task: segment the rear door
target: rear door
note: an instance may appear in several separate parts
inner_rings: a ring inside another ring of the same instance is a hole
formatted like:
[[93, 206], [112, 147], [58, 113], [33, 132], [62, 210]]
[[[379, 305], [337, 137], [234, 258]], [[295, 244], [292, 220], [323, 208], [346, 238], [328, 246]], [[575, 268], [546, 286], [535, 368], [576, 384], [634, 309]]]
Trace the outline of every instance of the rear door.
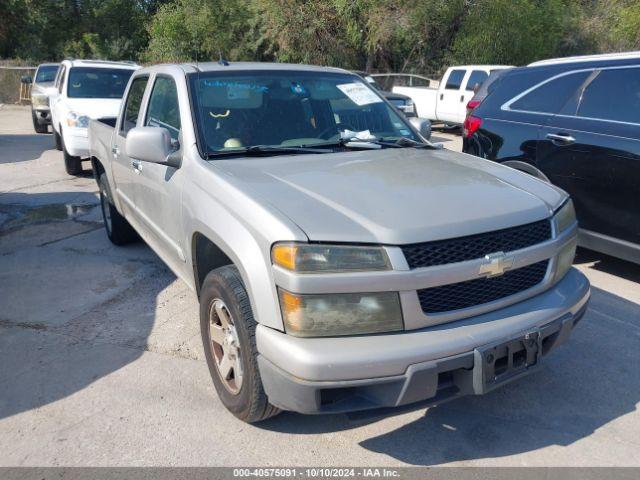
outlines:
[[552, 117], [541, 133], [538, 163], [551, 181], [566, 190], [573, 198], [581, 228], [600, 234], [634, 243], [640, 244], [640, 210], [638, 199], [640, 192], [640, 67], [625, 67], [593, 70], [580, 92], [576, 101], [568, 103], [561, 114]]
[[125, 98], [123, 111], [116, 125], [116, 130], [113, 136], [111, 148], [112, 160], [112, 174], [115, 181], [116, 189], [115, 193], [118, 197], [119, 203], [125, 215], [136, 227], [140, 227], [140, 218], [136, 210], [135, 197], [137, 179], [138, 175], [131, 158], [126, 155], [126, 138], [129, 131], [138, 125], [141, 109], [149, 79], [147, 74], [133, 79]]
[[437, 119], [446, 123], [462, 123], [464, 120], [464, 112], [460, 119], [458, 112], [463, 94], [462, 86], [466, 76], [467, 70], [463, 68], [451, 68], [445, 75], [443, 82], [439, 89], [436, 109]]
[[463, 123], [467, 114], [467, 103], [473, 98], [475, 94], [488, 77], [489, 75], [487, 71], [482, 69], [473, 69], [468, 74], [464, 80], [462, 90], [456, 112], [456, 123]]

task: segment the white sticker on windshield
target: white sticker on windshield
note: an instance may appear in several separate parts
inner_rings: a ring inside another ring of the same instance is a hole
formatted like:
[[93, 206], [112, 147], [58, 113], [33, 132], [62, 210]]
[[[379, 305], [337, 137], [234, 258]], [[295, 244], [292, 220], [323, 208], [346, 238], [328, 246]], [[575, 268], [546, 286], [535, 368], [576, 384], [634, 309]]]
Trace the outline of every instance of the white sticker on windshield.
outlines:
[[352, 83], [337, 85], [337, 88], [341, 90], [351, 101], [360, 106], [369, 104], [382, 102], [382, 99], [364, 84], [357, 82]]

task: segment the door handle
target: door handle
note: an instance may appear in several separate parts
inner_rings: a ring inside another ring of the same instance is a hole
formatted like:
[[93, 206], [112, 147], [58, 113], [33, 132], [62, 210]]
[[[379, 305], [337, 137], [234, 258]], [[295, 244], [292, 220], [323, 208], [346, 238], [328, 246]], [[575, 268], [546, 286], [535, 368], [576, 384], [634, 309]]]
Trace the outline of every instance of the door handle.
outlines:
[[117, 158], [119, 155], [119, 148], [116, 146], [112, 146], [111, 150], [114, 157]]
[[443, 100], [443, 96], [444, 97], [443, 93], [441, 93], [439, 98], [441, 99], [439, 100]]
[[565, 134], [559, 134], [547, 133], [546, 138], [550, 140], [557, 145], [569, 145], [575, 143], [575, 138], [569, 135]]
[[461, 103], [465, 102], [464, 101], [464, 95], [461, 95], [460, 100]]
[[132, 167], [137, 174], [141, 173], [142, 165], [140, 160], [131, 160], [131, 163]]

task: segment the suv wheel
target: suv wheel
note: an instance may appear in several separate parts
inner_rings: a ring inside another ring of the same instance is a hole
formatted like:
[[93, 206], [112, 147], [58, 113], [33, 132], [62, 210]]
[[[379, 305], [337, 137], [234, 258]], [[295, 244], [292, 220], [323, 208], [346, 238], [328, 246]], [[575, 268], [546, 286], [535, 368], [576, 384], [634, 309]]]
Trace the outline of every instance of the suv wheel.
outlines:
[[111, 196], [106, 173], [102, 173], [98, 179], [100, 201], [104, 224], [107, 235], [111, 242], [117, 245], [124, 245], [138, 239], [137, 234], [128, 222], [116, 209], [111, 200]]
[[32, 110], [32, 120], [34, 129], [36, 133], [47, 133], [48, 131], [47, 124], [43, 125], [39, 124], [37, 117], [37, 116], [34, 110]]
[[227, 409], [241, 420], [251, 423], [260, 421], [276, 415], [280, 410], [269, 403], [263, 388], [257, 362], [257, 351], [255, 339], [256, 322], [253, 317], [249, 299], [236, 266], [225, 266], [212, 271], [206, 276], [201, 290], [200, 307], [201, 332], [207, 362], [212, 379], [220, 400]]
[[65, 167], [67, 174], [72, 175], [79, 175], [82, 171], [82, 167], [81, 158], [77, 156], [73, 156], [68, 153], [65, 146], [64, 141], [64, 137], [60, 134], [62, 150], [64, 159]]

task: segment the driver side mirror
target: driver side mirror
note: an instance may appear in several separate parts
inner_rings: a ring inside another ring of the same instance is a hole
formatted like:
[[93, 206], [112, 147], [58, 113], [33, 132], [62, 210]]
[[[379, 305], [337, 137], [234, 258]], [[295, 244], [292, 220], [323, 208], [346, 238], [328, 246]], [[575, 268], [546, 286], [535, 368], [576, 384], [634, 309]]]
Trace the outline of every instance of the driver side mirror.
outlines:
[[31, 84], [32, 82], [33, 81], [31, 76], [27, 75], [24, 75], [20, 77], [20, 82], [24, 84]]
[[127, 156], [133, 160], [138, 160], [170, 166], [176, 168], [180, 168], [181, 164], [181, 156], [180, 151], [175, 148], [170, 134], [167, 129], [159, 127], [150, 127], [146, 126], [133, 128], [127, 133], [125, 146]]
[[431, 124], [430, 120], [423, 118], [415, 117], [411, 117], [409, 120], [412, 125], [420, 134], [424, 139], [429, 140], [431, 136]]

